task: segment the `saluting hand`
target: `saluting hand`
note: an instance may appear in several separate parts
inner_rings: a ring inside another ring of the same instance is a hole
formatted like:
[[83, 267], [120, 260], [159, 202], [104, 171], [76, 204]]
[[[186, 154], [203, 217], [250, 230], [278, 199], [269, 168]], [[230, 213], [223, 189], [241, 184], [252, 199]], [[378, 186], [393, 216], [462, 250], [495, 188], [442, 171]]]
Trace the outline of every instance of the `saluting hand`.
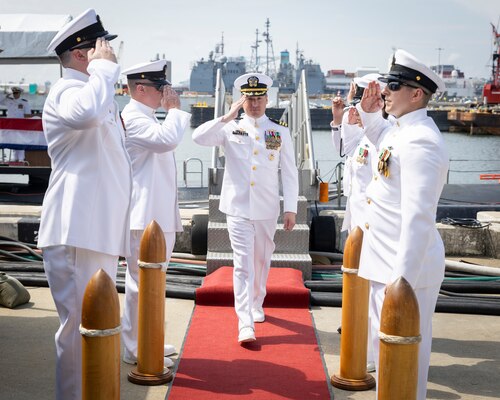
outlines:
[[343, 110], [345, 106], [344, 102], [342, 98], [338, 96], [336, 96], [332, 101], [332, 111], [333, 121], [334, 125], [340, 125], [342, 121], [343, 114]]
[[235, 119], [238, 115], [239, 110], [242, 108], [247, 98], [246, 95], [242, 95], [240, 99], [237, 102], [233, 103], [228, 113], [223, 116], [221, 120], [221, 122], [228, 122]]
[[89, 62], [95, 59], [105, 59], [112, 62], [117, 63], [117, 60], [113, 49], [108, 41], [102, 38], [97, 38], [95, 48], [89, 50], [87, 55]]
[[180, 108], [180, 100], [178, 95], [175, 90], [172, 89], [171, 86], [165, 86], [163, 90], [163, 95], [161, 101], [161, 106], [167, 111], [173, 108]]
[[380, 86], [376, 81], [372, 81], [364, 91], [362, 98], [360, 103], [362, 110], [368, 113], [378, 112], [383, 108], [384, 102], [381, 97], [381, 93]]
[[349, 110], [348, 115], [348, 124], [350, 125], [354, 125], [356, 124], [360, 126], [361, 127], [363, 127], [361, 119], [358, 111], [355, 107], [351, 107]]

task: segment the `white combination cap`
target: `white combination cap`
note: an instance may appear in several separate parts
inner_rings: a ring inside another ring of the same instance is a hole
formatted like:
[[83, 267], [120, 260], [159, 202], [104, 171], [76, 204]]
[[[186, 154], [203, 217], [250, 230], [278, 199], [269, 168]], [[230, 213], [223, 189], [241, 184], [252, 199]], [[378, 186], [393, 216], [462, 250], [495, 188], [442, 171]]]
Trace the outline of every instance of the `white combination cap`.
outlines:
[[166, 80], [166, 75], [167, 61], [163, 59], [151, 62], [140, 63], [130, 67], [122, 71], [122, 74], [126, 75], [128, 79], [146, 79], [156, 83], [165, 85], [170, 85], [170, 81]]
[[270, 88], [273, 84], [273, 80], [268, 76], [264, 74], [255, 72], [245, 74], [237, 78], [234, 83], [235, 88], [240, 89], [241, 93], [250, 96], [262, 96], [266, 94], [269, 86]]
[[399, 49], [393, 54], [392, 63], [389, 73], [384, 75], [380, 80], [384, 82], [395, 81], [414, 82], [434, 93], [437, 91], [443, 92], [446, 90], [444, 82], [438, 75], [427, 66], [411, 54], [404, 50]]
[[[355, 77], [353, 80], [355, 84], [359, 87], [363, 88], [367, 88], [369, 83], [375, 81], [377, 81], [383, 76], [377, 73], [370, 73], [360, 77]], [[382, 89], [385, 87], [385, 83], [381, 82], [379, 82]]]
[[99, 15], [97, 15], [94, 9], [89, 9], [67, 23], [55, 36], [47, 48], [48, 51], [54, 51], [59, 55], [68, 50], [79, 48], [93, 47], [92, 41], [94, 41], [98, 38], [102, 37], [109, 41], [115, 39], [118, 35], [111, 35], [104, 28], [100, 19]]

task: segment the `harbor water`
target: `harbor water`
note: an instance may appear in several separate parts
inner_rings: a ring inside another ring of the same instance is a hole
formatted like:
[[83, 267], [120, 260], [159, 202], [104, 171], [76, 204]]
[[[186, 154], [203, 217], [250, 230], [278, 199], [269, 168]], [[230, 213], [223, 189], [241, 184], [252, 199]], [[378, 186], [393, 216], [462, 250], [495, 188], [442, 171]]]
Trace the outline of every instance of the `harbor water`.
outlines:
[[[493, 181], [479, 180], [480, 174], [500, 174], [500, 136], [472, 136], [465, 134], [443, 132], [450, 158], [450, 169], [448, 183], [453, 184], [491, 184]], [[201, 176], [195, 172], [200, 170], [198, 161], [189, 161], [187, 165], [189, 171], [194, 173], [187, 173], [187, 186], [183, 174], [183, 161], [190, 158], [196, 158], [201, 160], [203, 164], [203, 186], [207, 186], [207, 170], [211, 165], [211, 148], [200, 146], [191, 141], [194, 128], [187, 128], [183, 140], [176, 151], [176, 155], [178, 175], [178, 183], [180, 187], [200, 187]], [[334, 148], [331, 139], [331, 131], [315, 130], [313, 134], [313, 141], [315, 160], [319, 167], [322, 180], [326, 182], [336, 181], [335, 168], [338, 163], [344, 161]]]

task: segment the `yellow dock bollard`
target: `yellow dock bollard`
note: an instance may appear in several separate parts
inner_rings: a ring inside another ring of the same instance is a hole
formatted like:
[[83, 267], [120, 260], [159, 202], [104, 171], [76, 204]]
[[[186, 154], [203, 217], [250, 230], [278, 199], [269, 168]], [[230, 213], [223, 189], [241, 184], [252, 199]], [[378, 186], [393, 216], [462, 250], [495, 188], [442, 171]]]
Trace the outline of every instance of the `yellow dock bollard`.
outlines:
[[412, 400], [416, 399], [418, 380], [418, 360], [419, 344], [421, 340], [420, 331], [420, 318], [418, 301], [413, 290], [408, 282], [401, 276], [387, 289], [381, 313], [380, 330], [380, 346], [378, 380], [378, 400], [389, 400], [393, 399]]
[[340, 359], [340, 372], [331, 376], [331, 382], [333, 386], [346, 390], [356, 391], [369, 390], [375, 386], [375, 379], [367, 371], [368, 310], [369, 281], [357, 276], [363, 237], [363, 231], [357, 227], [350, 232], [344, 247], [344, 255], [342, 297], [342, 325]]
[[82, 313], [80, 331], [82, 338], [82, 400], [120, 400], [120, 311], [118, 295], [114, 282], [103, 269], [99, 269], [90, 280], [86, 288], [82, 304]]
[[171, 381], [173, 377], [172, 373], [169, 369], [164, 367], [164, 334], [166, 274], [166, 247], [164, 234], [157, 221], [152, 221], [145, 230], [141, 240], [139, 256], [139, 288], [138, 311], [138, 343], [137, 368], [129, 372], [128, 378], [130, 382], [142, 385], [160, 385]]

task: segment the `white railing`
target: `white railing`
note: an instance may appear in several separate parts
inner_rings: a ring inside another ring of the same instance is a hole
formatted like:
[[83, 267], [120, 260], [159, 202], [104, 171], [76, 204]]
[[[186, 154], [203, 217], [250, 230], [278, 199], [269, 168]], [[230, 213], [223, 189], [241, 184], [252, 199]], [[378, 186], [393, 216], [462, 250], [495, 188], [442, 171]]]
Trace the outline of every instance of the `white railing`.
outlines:
[[[215, 98], [214, 113], [214, 119], [222, 116], [226, 113], [227, 109], [227, 104], [225, 99], [226, 91], [224, 83], [222, 77], [222, 70], [218, 68], [216, 78]], [[214, 146], [212, 152], [212, 158], [211, 169], [209, 178], [214, 186], [218, 184], [217, 170], [224, 167], [221, 157], [223, 156], [223, 150], [218, 146]]]

